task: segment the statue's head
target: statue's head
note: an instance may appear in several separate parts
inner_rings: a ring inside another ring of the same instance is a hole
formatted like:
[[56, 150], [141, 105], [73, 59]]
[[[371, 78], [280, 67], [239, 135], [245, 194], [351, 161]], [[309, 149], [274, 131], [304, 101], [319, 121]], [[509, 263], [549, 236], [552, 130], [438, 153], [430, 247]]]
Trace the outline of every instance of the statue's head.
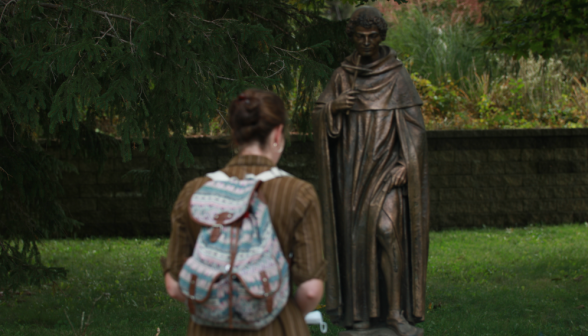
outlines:
[[371, 56], [373, 59], [379, 52], [379, 44], [385, 40], [388, 26], [381, 12], [376, 8], [368, 6], [361, 6], [353, 13], [347, 25], [346, 30], [347, 35], [352, 38], [359, 54], [362, 56]]

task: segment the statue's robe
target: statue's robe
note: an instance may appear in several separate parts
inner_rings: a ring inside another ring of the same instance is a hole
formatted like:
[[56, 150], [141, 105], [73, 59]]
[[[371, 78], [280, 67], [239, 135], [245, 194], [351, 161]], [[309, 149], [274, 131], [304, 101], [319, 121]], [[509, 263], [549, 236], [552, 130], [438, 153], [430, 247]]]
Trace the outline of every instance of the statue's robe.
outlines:
[[[379, 280], [376, 229], [385, 198], [392, 192], [398, 192], [399, 188], [391, 188], [391, 172], [400, 165], [406, 166], [407, 185], [404, 190], [405, 210], [402, 221], [404, 237], [400, 237], [406, 267], [402, 281], [402, 308], [408, 321], [414, 323], [424, 320], [427, 260], [429, 240], [429, 206], [427, 160], [427, 141], [420, 107], [422, 102], [407, 71], [390, 48], [381, 46], [381, 58], [371, 64], [356, 66], [357, 52], [348, 57], [334, 73], [317, 102], [313, 115], [313, 124], [319, 177], [319, 195], [322, 204], [325, 244], [325, 256], [328, 261], [326, 292], [326, 308], [332, 320], [340, 325], [348, 327], [357, 322], [386, 317], [379, 307], [386, 296], [380, 294], [385, 281]], [[359, 91], [355, 103], [348, 113], [343, 112], [332, 114], [331, 103], [338, 95], [351, 88]]]

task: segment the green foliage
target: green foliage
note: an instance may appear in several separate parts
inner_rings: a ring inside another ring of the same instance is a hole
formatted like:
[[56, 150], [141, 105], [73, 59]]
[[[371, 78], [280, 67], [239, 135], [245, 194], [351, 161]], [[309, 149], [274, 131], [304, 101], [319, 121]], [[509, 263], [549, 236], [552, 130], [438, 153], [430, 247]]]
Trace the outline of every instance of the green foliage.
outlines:
[[486, 42], [502, 52], [510, 54], [516, 57], [528, 57], [530, 52], [547, 58], [557, 52], [562, 42], [579, 39], [585, 39], [585, 35], [588, 31], [588, 3], [584, 0], [524, 0], [520, 2], [500, 0], [486, 0], [490, 5], [488, 11], [489, 23], [492, 33], [488, 38]]
[[[531, 226], [524, 229], [507, 229], [450, 230], [431, 233], [430, 255], [427, 282], [427, 306], [426, 321], [420, 325], [428, 335], [506, 335], [536, 336], [541, 332], [546, 335], [581, 335], [588, 326], [588, 311], [576, 308], [588, 304], [588, 296], [585, 289], [588, 278], [588, 246], [584, 243], [588, 237], [588, 223], [553, 227], [543, 226]], [[71, 319], [75, 330], [79, 329], [82, 313], [88, 322], [86, 334], [101, 335], [155, 335], [159, 327], [162, 335], [185, 335], [189, 317], [185, 306], [172, 300], [166, 294], [158, 258], [167, 252], [168, 239], [89, 239], [85, 240], [52, 240], [43, 242], [40, 249], [49, 265], [62, 265], [70, 269], [68, 279], [58, 281], [52, 286], [30, 289], [30, 296], [25, 289], [10, 299], [0, 297], [0, 331], [5, 335], [72, 335]], [[329, 335], [337, 335], [339, 328], [329, 323]], [[321, 335], [317, 327], [311, 327], [312, 335]]]
[[434, 83], [440, 83], [449, 75], [452, 79], [457, 80], [477, 70], [486, 70], [492, 73], [495, 65], [492, 58], [487, 54], [487, 48], [482, 46], [486, 33], [479, 27], [466, 20], [451, 23], [450, 11], [440, 9], [433, 13], [424, 11], [421, 7], [411, 5], [402, 10], [395, 12], [385, 43], [398, 52], [398, 57], [407, 64], [410, 71], [417, 72]]
[[[15, 0], [0, 2], [0, 136], [5, 137], [0, 144], [0, 210], [0, 236], [3, 273], [0, 289], [20, 284], [14, 270], [42, 266], [35, 245], [37, 239], [68, 234], [79, 224], [68, 218], [59, 205], [61, 172], [70, 168], [61, 160], [77, 159], [94, 160], [98, 165], [115, 150], [113, 136], [120, 137], [120, 153], [123, 161], [131, 160], [133, 148], [148, 151], [150, 167], [139, 174], [152, 201], [164, 205], [172, 203], [182, 185], [177, 167], [195, 163], [184, 138], [187, 131], [210, 133], [210, 129], [226, 128], [226, 106], [244, 88], [257, 87], [275, 90], [285, 97], [296, 91], [291, 108], [294, 130], [309, 132], [308, 116], [316, 93], [345, 55], [348, 41], [340, 22], [330, 22], [319, 15], [320, 6], [295, 6], [284, 0], [145, 0], [137, 1], [109, 0], [97, 2], [86, 0], [47, 1]], [[39, 139], [58, 142], [61, 158], [48, 154]], [[8, 265], [8, 260], [19, 261], [24, 268]], [[15, 259], [17, 252], [26, 259]]]
[[[395, 6], [381, 7], [391, 23], [386, 42], [399, 53], [399, 57], [411, 71], [413, 80], [424, 102], [423, 113], [428, 129], [476, 129], [562, 127], [570, 128], [587, 127], [588, 90], [586, 83], [588, 56], [580, 43], [559, 44], [563, 47], [555, 56], [547, 59], [540, 56], [514, 59], [509, 55], [493, 50], [483, 43], [489, 34], [489, 28], [494, 20], [490, 17], [485, 25], [477, 23], [479, 16], [466, 8], [456, 8], [454, 1], [431, 0], [409, 4], [404, 7]], [[478, 2], [471, 1], [471, 9]]]

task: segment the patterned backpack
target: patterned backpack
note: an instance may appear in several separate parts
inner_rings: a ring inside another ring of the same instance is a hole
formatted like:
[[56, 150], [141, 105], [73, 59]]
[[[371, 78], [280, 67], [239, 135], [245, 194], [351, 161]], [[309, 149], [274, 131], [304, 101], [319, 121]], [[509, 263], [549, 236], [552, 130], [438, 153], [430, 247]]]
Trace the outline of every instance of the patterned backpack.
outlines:
[[243, 180], [230, 178], [220, 170], [206, 175], [212, 179], [194, 193], [190, 202], [191, 218], [201, 225], [201, 230], [197, 239], [193, 254], [185, 263], [179, 277], [180, 288], [187, 297], [187, 304], [193, 321], [197, 324], [221, 328], [258, 330], [272, 322], [286, 304], [289, 296], [289, 266], [284, 256], [274, 230], [266, 204], [260, 200], [257, 190], [262, 183], [278, 177], [290, 175], [275, 167], [256, 176], [249, 173]]

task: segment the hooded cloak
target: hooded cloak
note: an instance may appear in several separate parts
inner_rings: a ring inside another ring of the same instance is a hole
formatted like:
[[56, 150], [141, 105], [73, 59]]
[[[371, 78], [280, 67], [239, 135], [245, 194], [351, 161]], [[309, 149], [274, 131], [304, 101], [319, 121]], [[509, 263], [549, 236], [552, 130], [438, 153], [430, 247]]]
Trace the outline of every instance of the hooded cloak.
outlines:
[[[391, 172], [400, 166], [405, 166], [407, 179], [403, 221], [404, 228], [403, 259], [407, 268], [403, 273], [402, 304], [407, 320], [414, 323], [424, 320], [427, 259], [429, 240], [429, 199], [425, 128], [420, 108], [422, 102], [407, 71], [390, 48], [382, 46], [380, 50], [381, 58], [370, 64], [356, 66], [357, 52], [348, 57], [334, 73], [317, 102], [313, 114], [313, 124], [319, 177], [319, 196], [321, 200], [325, 242], [325, 256], [328, 261], [326, 292], [326, 309], [334, 322], [347, 327], [358, 321], [368, 321], [372, 318], [381, 318], [380, 301], [384, 296], [380, 294], [376, 229], [384, 200], [391, 191]], [[359, 91], [355, 103], [348, 113], [343, 112], [332, 114], [331, 103], [343, 92], [352, 88]]]

